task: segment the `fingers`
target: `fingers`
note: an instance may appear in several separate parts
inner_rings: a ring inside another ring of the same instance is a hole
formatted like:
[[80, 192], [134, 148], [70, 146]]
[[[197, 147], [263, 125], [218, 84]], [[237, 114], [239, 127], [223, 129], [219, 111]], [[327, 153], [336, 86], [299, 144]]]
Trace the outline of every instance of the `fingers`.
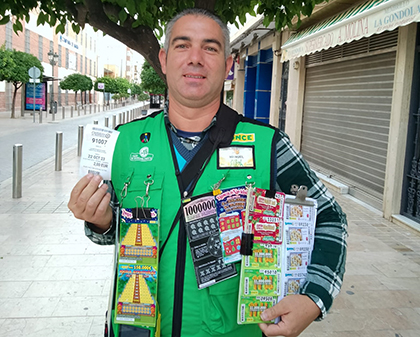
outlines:
[[286, 314], [288, 313], [288, 311], [283, 304], [285, 302], [280, 301], [275, 305], [271, 307], [266, 309], [262, 314], [261, 312], [261, 319], [265, 321], [269, 321]]
[[271, 320], [277, 317], [281, 318], [280, 322], [276, 324], [260, 324], [260, 329], [268, 336], [277, 336], [279, 335], [289, 337], [296, 337], [312, 322], [321, 314], [320, 309], [307, 295], [289, 295], [284, 298], [278, 303], [272, 307], [267, 309], [261, 314], [261, 318], [265, 320]]
[[71, 190], [70, 199], [68, 205], [68, 206], [72, 211], [72, 209], [76, 203], [80, 195], [85, 188], [89, 183], [93, 177], [93, 175], [92, 174], [88, 174], [81, 178], [78, 182], [74, 187], [72, 191]]
[[77, 205], [80, 207], [80, 211], [84, 208], [82, 212], [86, 216], [90, 218], [94, 217], [98, 207], [107, 193], [108, 186], [105, 184], [98, 188], [98, 186], [91, 186], [92, 180], [84, 190], [79, 197]]
[[76, 218], [90, 222], [94, 224], [104, 226], [109, 224], [112, 219], [112, 211], [110, 208], [109, 204], [111, 196], [107, 191], [108, 187], [105, 183], [102, 186], [98, 187], [103, 178], [98, 175], [94, 176], [89, 174], [80, 179], [79, 181], [72, 190], [70, 200], [68, 204], [69, 209], [71, 210]]
[[263, 333], [267, 336], [289, 336], [289, 332], [287, 331], [287, 327], [281, 322], [277, 323], [279, 324], [270, 324], [260, 323], [259, 326]]

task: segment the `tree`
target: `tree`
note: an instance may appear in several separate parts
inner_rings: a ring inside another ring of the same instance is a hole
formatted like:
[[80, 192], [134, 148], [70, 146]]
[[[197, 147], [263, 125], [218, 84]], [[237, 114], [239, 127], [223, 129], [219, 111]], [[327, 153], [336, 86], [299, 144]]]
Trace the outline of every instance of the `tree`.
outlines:
[[34, 56], [30, 54], [19, 51], [13, 50], [7, 50], [3, 45], [0, 49], [0, 81], [5, 81], [11, 83], [14, 87], [13, 97], [12, 101], [11, 118], [15, 118], [15, 107], [17, 91], [22, 87], [23, 83], [29, 82], [29, 77], [28, 70], [34, 66], [40, 69], [41, 73], [41, 77], [44, 69], [40, 61]]
[[[95, 82], [94, 87], [96, 91], [107, 92], [113, 94], [118, 94], [116, 99], [118, 99], [129, 96], [128, 91], [130, 87], [130, 83], [127, 79], [123, 78], [99, 77]], [[105, 87], [105, 89], [98, 89], [98, 83], [103, 83]]]
[[141, 87], [144, 89], [142, 90], [151, 93], [149, 94], [163, 95], [165, 94], [166, 86], [165, 82], [163, 81], [149, 63], [146, 60], [143, 64], [141, 74], [140, 72], [141, 83]]
[[116, 84], [117, 92], [116, 93], [120, 94], [121, 97], [128, 97], [128, 88], [129, 90], [131, 86], [129, 82], [126, 78], [125, 78], [118, 77], [113, 80], [117, 83]]
[[34, 0], [3, 0], [0, 4], [0, 24], [6, 24], [14, 16], [18, 20], [12, 20], [14, 32], [23, 31], [22, 19], [29, 20], [29, 12], [38, 7], [38, 24], [47, 24], [56, 28], [56, 32], [65, 33], [65, 26], [67, 21], [71, 22], [73, 30], [77, 33], [87, 24], [115, 38], [143, 55], [163, 80], [164, 76], [161, 70], [158, 55], [160, 47], [158, 40], [163, 34], [163, 27], [175, 14], [186, 8], [195, 7], [207, 9], [219, 15], [225, 23], [245, 24], [247, 13], [255, 16], [255, 12], [265, 16], [264, 24], [267, 25], [274, 20], [277, 31], [287, 25], [291, 25], [292, 19], [297, 15], [299, 25], [301, 14], [310, 16], [314, 7], [325, 0], [276, 0], [185, 0], [181, 1], [167, 0], [75, 0], [55, 0], [38, 2]]
[[73, 90], [75, 93], [75, 104], [77, 104], [77, 92], [81, 90], [81, 95], [82, 99], [81, 101], [83, 106], [83, 97], [82, 93], [85, 91], [89, 91], [93, 88], [93, 84], [91, 78], [85, 75], [79, 74], [80, 73], [75, 73], [70, 75], [63, 79], [60, 83], [60, 88], [64, 90]]
[[135, 96], [136, 96], [139, 101], [144, 101], [149, 99], [149, 95], [144, 92], [145, 91], [142, 87], [141, 85], [134, 83], [131, 88], [131, 94]]

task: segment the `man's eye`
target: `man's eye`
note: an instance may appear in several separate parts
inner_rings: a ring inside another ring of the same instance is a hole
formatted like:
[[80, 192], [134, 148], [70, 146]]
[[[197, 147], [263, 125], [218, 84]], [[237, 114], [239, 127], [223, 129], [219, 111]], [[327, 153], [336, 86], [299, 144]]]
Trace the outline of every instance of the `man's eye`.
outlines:
[[182, 44], [178, 45], [174, 48], [181, 49], [185, 49], [186, 47], [186, 45], [185, 44]]
[[217, 49], [213, 47], [207, 47], [206, 49], [209, 51], [213, 52], [217, 52]]

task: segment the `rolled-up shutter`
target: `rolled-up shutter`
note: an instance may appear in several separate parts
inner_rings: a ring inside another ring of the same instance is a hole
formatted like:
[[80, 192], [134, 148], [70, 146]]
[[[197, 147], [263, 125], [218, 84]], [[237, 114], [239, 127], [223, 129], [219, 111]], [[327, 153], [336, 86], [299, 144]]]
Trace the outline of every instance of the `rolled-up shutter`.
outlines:
[[349, 185], [351, 194], [379, 207], [382, 202], [384, 183], [394, 76], [396, 52], [391, 51], [384, 53], [376, 53], [372, 56], [358, 57], [347, 57], [347, 60], [330, 61], [307, 66], [302, 137], [302, 153], [308, 161], [323, 172]]

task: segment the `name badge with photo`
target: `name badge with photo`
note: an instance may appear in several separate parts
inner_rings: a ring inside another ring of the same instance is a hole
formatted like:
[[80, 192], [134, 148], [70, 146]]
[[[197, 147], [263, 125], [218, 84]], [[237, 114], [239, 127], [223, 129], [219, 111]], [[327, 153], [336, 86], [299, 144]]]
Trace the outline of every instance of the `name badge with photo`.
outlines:
[[234, 146], [222, 148], [218, 148], [218, 168], [255, 168], [254, 146], [245, 146], [239, 145], [241, 146]]

